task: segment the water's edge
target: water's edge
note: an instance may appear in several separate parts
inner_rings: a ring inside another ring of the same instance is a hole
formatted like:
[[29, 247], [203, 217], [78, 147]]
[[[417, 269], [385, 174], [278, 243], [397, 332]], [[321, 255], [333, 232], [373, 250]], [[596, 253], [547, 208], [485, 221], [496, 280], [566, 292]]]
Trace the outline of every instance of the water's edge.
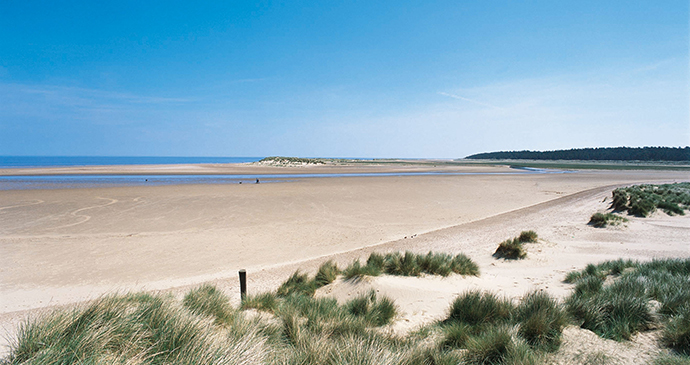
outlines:
[[270, 174], [214, 175], [130, 175], [126, 174], [110, 175], [38, 175], [16, 176], [0, 176], [0, 190], [20, 190], [53, 189], [108, 187], [145, 186], [176, 185], [189, 184], [225, 184], [274, 183], [292, 181], [296, 179], [311, 178], [360, 177], [409, 176], [451, 176], [474, 175], [508, 175], [565, 173], [568, 171], [539, 169], [521, 169], [513, 172], [473, 172], [463, 173], [432, 171], [428, 172], [397, 172], [363, 173], [304, 174]]

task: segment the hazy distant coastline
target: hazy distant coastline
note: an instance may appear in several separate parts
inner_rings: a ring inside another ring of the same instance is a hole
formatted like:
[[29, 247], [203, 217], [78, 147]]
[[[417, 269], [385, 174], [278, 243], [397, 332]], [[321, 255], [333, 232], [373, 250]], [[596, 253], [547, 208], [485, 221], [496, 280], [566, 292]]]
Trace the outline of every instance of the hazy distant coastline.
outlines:
[[0, 156], [0, 168], [41, 167], [62, 167], [85, 166], [102, 166], [125, 165], [163, 165], [186, 164], [209, 164], [257, 162], [263, 157], [195, 157], [151, 156]]
[[616, 147], [594, 148], [580, 148], [564, 150], [544, 151], [505, 151], [474, 154], [464, 158], [468, 159], [490, 159], [509, 160], [513, 159], [528, 160], [574, 160], [597, 161], [690, 161], [690, 147]]

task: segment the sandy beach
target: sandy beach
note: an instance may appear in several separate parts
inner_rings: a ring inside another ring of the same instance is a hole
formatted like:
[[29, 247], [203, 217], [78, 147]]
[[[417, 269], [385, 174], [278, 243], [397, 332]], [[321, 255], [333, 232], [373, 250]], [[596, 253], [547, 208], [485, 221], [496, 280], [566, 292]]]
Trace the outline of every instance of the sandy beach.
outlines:
[[[64, 189], [0, 190], [0, 323], [4, 332], [11, 335], [18, 321], [44, 308], [80, 302], [114, 291], [145, 290], [183, 291], [202, 282], [211, 281], [235, 296], [237, 269], [248, 270], [250, 291], [272, 290], [296, 269], [313, 270], [328, 258], [344, 264], [375, 251], [397, 250], [463, 252], [480, 265], [481, 277], [474, 278], [453, 277], [404, 279], [384, 276], [356, 284], [340, 282], [325, 288], [321, 294], [344, 298], [373, 287], [393, 297], [403, 312], [393, 328], [399, 332], [442, 317], [454, 296], [468, 288], [481, 288], [516, 297], [533, 288], [545, 289], [562, 298], [572, 288], [562, 282], [565, 272], [584, 267], [587, 263], [623, 257], [644, 260], [656, 257], [690, 257], [690, 247], [687, 242], [690, 220], [687, 216], [671, 217], [659, 212], [646, 219], [632, 218], [625, 226], [597, 229], [587, 225], [590, 215], [608, 208], [611, 189], [625, 184], [690, 181], [687, 171], [581, 171], [564, 174], [508, 174], [516, 171], [507, 167], [455, 166], [345, 166], [281, 167], [242, 165], [184, 166], [146, 166], [3, 170], [0, 174], [75, 173], [107, 174], [111, 173], [254, 174], [345, 173], [427, 171], [482, 173], [461, 175], [296, 178], [278, 183], [146, 186]], [[527, 247], [528, 258], [519, 262], [496, 260], [491, 255], [498, 243], [528, 229], [536, 230], [542, 240]]]

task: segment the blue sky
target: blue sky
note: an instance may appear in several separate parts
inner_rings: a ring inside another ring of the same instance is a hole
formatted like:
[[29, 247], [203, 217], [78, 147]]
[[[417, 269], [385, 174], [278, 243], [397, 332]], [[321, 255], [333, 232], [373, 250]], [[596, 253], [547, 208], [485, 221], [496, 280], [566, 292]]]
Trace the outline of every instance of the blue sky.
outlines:
[[454, 158], [480, 152], [500, 150], [542, 150], [605, 146], [685, 146], [690, 144], [689, 31], [688, 1], [329, 1], [309, 2], [171, 1], [10, 1], [0, 3], [0, 155], [230, 156], [421, 157]]

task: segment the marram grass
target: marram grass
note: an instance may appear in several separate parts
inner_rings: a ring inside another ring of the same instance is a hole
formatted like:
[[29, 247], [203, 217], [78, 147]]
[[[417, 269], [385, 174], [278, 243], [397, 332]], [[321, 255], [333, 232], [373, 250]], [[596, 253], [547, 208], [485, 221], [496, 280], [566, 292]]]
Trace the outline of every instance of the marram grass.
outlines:
[[[661, 327], [661, 344], [680, 354], [690, 355], [690, 277], [690, 259], [657, 259], [647, 262], [624, 260], [607, 261], [596, 265], [591, 264], [581, 271], [568, 274], [565, 281], [575, 284], [575, 291], [565, 300], [568, 311], [583, 328], [589, 329], [603, 337], [618, 340], [629, 340], [635, 333], [652, 328]], [[652, 300], [658, 303], [652, 306]]]
[[[515, 306], [497, 297], [501, 314], [497, 317], [475, 320], [482, 325], [450, 324], [442, 327], [459, 328], [455, 334], [424, 336], [414, 334], [400, 338], [381, 328], [395, 321], [398, 309], [391, 299], [371, 291], [342, 304], [331, 298], [317, 298], [313, 296], [315, 288], [333, 280], [338, 267], [331, 263], [324, 263], [314, 278], [296, 271], [277, 291], [247, 296], [239, 308], [233, 307], [225, 293], [212, 285], [203, 285], [191, 290], [179, 302], [169, 295], [133, 294], [108, 296], [71, 310], [61, 309], [27, 321], [21, 328], [8, 356], [1, 362], [8, 364], [256, 364], [430, 364], [485, 363], [497, 359], [506, 364], [531, 363], [535, 353], [520, 335], [508, 314]], [[396, 265], [395, 270], [417, 270], [442, 274], [446, 272], [476, 272], [476, 266], [463, 255], [424, 254], [372, 255], [369, 267]], [[488, 322], [507, 327], [511, 337], [509, 341], [482, 336], [484, 328], [492, 333], [504, 330], [482, 326]], [[262, 309], [263, 315], [247, 315], [244, 309]], [[437, 325], [431, 325], [429, 331], [434, 332]]]
[[21, 326], [16, 340], [6, 361], [7, 364], [82, 364], [119, 363], [142, 364], [249, 364], [262, 362], [266, 354], [261, 337], [256, 332], [246, 335], [238, 342], [228, 343], [219, 334], [212, 313], [196, 314], [175, 302], [169, 297], [144, 294], [132, 294], [121, 296], [106, 296], [85, 306], [70, 310], [61, 310], [27, 321]]
[[[463, 293], [449, 305], [447, 318], [404, 336], [395, 336], [385, 326], [395, 322], [397, 309], [393, 301], [375, 292], [369, 292], [342, 304], [331, 298], [315, 298], [310, 288], [317, 279], [298, 273], [286, 281], [284, 294], [268, 293], [248, 297], [239, 309], [232, 306], [228, 297], [219, 289], [209, 285], [193, 288], [181, 301], [165, 295], [133, 294], [108, 296], [73, 309], [60, 309], [26, 321], [20, 328], [8, 355], [1, 364], [335, 364], [536, 364], [543, 360], [544, 353], [558, 349], [563, 326], [569, 321], [563, 305], [544, 292], [531, 292], [515, 302], [488, 292], [472, 291]], [[623, 339], [650, 326], [661, 327], [660, 342], [671, 350], [670, 354], [658, 358], [657, 364], [683, 363], [688, 357], [688, 302], [683, 295], [689, 291], [690, 260], [672, 259], [642, 263], [620, 260], [590, 266], [569, 278], [580, 290], [573, 293], [566, 306], [576, 322], [592, 321], [596, 332], [604, 336]], [[435, 255], [418, 255], [425, 258], [415, 261], [421, 269], [434, 266]], [[371, 266], [385, 266], [385, 254], [371, 258]], [[258, 308], [268, 313], [250, 315], [241, 308]], [[333, 272], [333, 265], [323, 265], [323, 272]], [[660, 303], [653, 308], [648, 303], [652, 298]], [[579, 307], [585, 315], [576, 313]]]
[[659, 209], [670, 215], [684, 215], [686, 210], [690, 209], [690, 183], [684, 182], [682, 183], [651, 185], [645, 184], [615, 189], [612, 194], [612, 208], [617, 211], [627, 211], [629, 214], [641, 217], [645, 217]]
[[367, 260], [366, 264], [362, 265], [358, 259], [354, 261], [342, 272], [346, 280], [355, 279], [365, 276], [376, 276], [384, 274], [403, 276], [419, 276], [423, 274], [446, 276], [453, 274], [479, 276], [479, 268], [473, 261], [463, 254], [458, 254], [454, 256], [449, 254], [429, 252], [426, 254], [418, 254], [408, 251], [403, 253], [398, 252], [388, 253], [384, 255], [377, 253], [372, 253]]
[[618, 225], [623, 222], [627, 222], [629, 220], [625, 218], [613, 213], [594, 213], [591, 217], [588, 223], [594, 227], [599, 228], [603, 228], [607, 226], [613, 226]]
[[528, 231], [522, 231], [518, 237], [501, 242], [495, 251], [493, 256], [497, 258], [501, 258], [513, 260], [526, 258], [527, 254], [523, 246], [524, 243], [534, 243], [538, 241], [538, 234], [534, 231], [530, 230]]

